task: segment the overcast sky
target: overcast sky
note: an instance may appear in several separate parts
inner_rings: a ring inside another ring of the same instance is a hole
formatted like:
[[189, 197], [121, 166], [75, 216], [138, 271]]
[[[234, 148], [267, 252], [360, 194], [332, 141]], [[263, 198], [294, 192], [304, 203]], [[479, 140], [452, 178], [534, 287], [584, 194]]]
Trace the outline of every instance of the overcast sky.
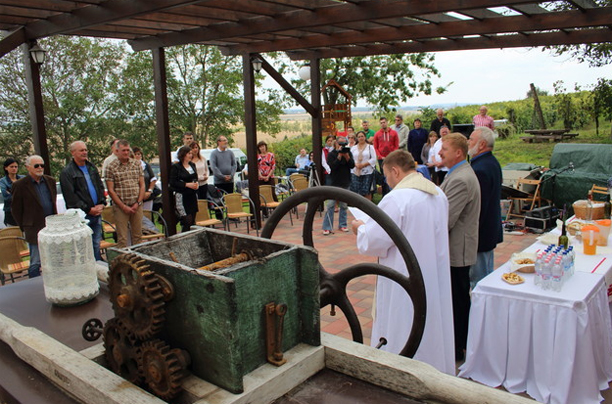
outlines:
[[576, 82], [583, 88], [596, 83], [599, 77], [612, 78], [612, 66], [597, 68], [590, 68], [587, 63], [578, 63], [566, 57], [554, 57], [547, 51], [543, 51], [538, 48], [513, 48], [502, 50], [498, 49], [486, 50], [440, 52], [436, 54], [435, 64], [442, 76], [434, 80], [434, 86], [444, 85], [453, 82], [444, 95], [421, 96], [411, 99], [405, 104], [411, 106], [425, 106], [441, 103], [485, 103], [499, 101], [515, 100], [524, 98], [531, 82], [537, 87], [553, 93], [553, 83], [559, 80], [564, 81], [566, 89], [572, 92]]
[[[490, 102], [523, 99], [528, 91], [530, 83], [534, 83], [537, 87], [553, 93], [553, 83], [559, 80], [564, 81], [567, 91], [573, 91], [576, 82], [583, 88], [596, 83], [599, 77], [612, 78], [612, 65], [599, 68], [590, 68], [587, 63], [579, 63], [566, 57], [554, 57], [547, 51], [543, 51], [539, 48], [511, 48], [484, 50], [440, 52], [436, 54], [435, 65], [442, 76], [433, 80], [434, 88], [453, 82], [448, 88], [447, 92], [441, 95], [421, 96], [409, 100], [401, 106], [428, 106], [438, 104], [485, 104]], [[267, 77], [265, 84], [277, 87], [272, 79]], [[366, 106], [365, 100], [358, 100], [358, 106]]]

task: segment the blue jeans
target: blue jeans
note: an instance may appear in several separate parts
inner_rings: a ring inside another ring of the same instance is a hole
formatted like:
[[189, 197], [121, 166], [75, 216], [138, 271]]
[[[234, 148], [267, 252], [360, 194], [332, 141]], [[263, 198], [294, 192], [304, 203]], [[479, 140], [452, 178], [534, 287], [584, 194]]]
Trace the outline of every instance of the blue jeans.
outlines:
[[[334, 212], [335, 206], [336, 201], [332, 199], [327, 201], [326, 206], [326, 210], [325, 215], [323, 221], [323, 230], [333, 231]], [[347, 203], [339, 201], [339, 228], [347, 227]]]
[[33, 278], [41, 275], [40, 269], [41, 265], [39, 250], [37, 244], [32, 244], [28, 243], [30, 254], [30, 265], [28, 269], [28, 274], [29, 278]]
[[290, 167], [286, 169], [286, 175], [287, 177], [294, 173], [298, 173], [299, 170], [296, 168]]
[[478, 282], [482, 279], [494, 271], [494, 249], [486, 252], [477, 252], [477, 262], [470, 267], [469, 275], [470, 279], [470, 283], [472, 290], [473, 290]]
[[86, 215], [85, 218], [89, 221], [88, 226], [93, 230], [92, 239], [94, 256], [96, 261], [101, 261], [102, 259], [100, 251], [100, 244], [102, 237], [101, 215], [96, 216]]

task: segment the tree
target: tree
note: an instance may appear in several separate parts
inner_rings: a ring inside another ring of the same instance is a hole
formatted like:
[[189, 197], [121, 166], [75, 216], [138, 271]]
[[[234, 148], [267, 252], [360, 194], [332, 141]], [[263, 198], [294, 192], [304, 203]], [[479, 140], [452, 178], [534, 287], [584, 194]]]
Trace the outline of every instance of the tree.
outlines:
[[[596, 117], [601, 116], [608, 120], [612, 121], [612, 80], [605, 79], [600, 77], [597, 84], [593, 90], [593, 105], [594, 113]], [[612, 138], [612, 127], [611, 129], [610, 137]]]
[[[167, 49], [168, 73], [168, 92], [172, 138], [178, 147], [182, 132], [190, 131], [195, 133], [203, 148], [214, 143], [214, 139], [221, 135], [227, 136], [231, 143], [233, 133], [238, 131], [244, 120], [244, 108], [242, 62], [240, 57], [224, 57], [217, 47], [193, 44], [175, 47]], [[258, 130], [275, 134], [280, 130], [279, 117], [282, 112], [283, 98], [272, 91], [259, 89], [258, 92], [264, 96], [256, 101]], [[260, 82], [263, 76], [259, 75], [255, 81]]]
[[[379, 112], [395, 111], [402, 103], [419, 94], [424, 94], [428, 95], [432, 93], [432, 84], [430, 79], [434, 76], [440, 76], [433, 64], [435, 58], [434, 54], [424, 53], [416, 54], [401, 54], [378, 56], [326, 59], [321, 60], [320, 67], [322, 85], [331, 79], [333, 79], [352, 95], [354, 105], [360, 100], [365, 100], [368, 105], [372, 106]], [[340, 95], [338, 92], [323, 93], [325, 104], [334, 104]], [[294, 85], [298, 86], [304, 94], [309, 88], [303, 80], [294, 80]], [[440, 87], [434, 90], [438, 93], [443, 93], [446, 88]]]
[[[565, 45], [547, 46], [543, 49], [551, 51], [556, 56], [569, 56], [577, 60], [581, 63], [587, 62], [592, 67], [600, 67], [612, 63], [612, 43], [605, 43], [582, 44], [576, 45]], [[571, 2], [552, 2], [554, 11], [563, 11], [571, 9], [576, 9]], [[612, 0], [592, 0], [597, 6], [606, 7], [612, 6]]]
[[[47, 51], [47, 60], [41, 67], [41, 82], [52, 173], [58, 173], [70, 158], [68, 147], [75, 140], [87, 141], [91, 162], [99, 166], [109, 151], [109, 141], [113, 138], [126, 138], [132, 145], [141, 147], [147, 160], [158, 155], [153, 80], [152, 57], [150, 52], [131, 53], [121, 41], [59, 36], [41, 40], [41, 44]], [[173, 145], [178, 146], [183, 132], [189, 130], [201, 135], [202, 147], [210, 143], [210, 138], [223, 134], [231, 139], [231, 135], [241, 129], [244, 113], [242, 89], [242, 67], [240, 58], [222, 56], [217, 48], [197, 45], [169, 48], [167, 62], [169, 110]], [[0, 59], [0, 158], [12, 156], [21, 161], [33, 151], [24, 69], [21, 50], [15, 50]], [[275, 133], [280, 130], [279, 116], [282, 112], [282, 98], [275, 91], [261, 91], [257, 104], [258, 130]], [[258, 83], [264, 77], [257, 75]]]
[[[90, 143], [91, 158], [94, 163], [99, 164], [109, 148], [104, 142], [98, 141], [101, 137], [108, 136], [111, 130], [105, 117], [113, 104], [113, 96], [117, 91], [113, 86], [120, 72], [120, 58], [123, 48], [115, 41], [58, 36], [39, 41], [47, 51], [47, 59], [41, 67], [41, 78], [47, 135], [50, 154], [51, 173], [58, 173], [70, 158], [68, 147], [71, 142], [77, 140], [84, 140]], [[27, 92], [21, 49], [17, 49], [0, 59], [0, 129], [3, 133], [0, 142], [3, 146], [4, 157], [11, 155], [22, 161], [29, 154], [33, 153], [31, 127], [28, 111]]]

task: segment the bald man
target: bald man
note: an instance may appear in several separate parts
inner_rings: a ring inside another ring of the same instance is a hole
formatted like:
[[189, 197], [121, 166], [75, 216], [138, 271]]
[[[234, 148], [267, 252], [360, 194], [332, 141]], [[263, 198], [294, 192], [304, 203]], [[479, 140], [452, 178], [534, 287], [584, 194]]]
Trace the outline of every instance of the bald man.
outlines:
[[85, 218], [89, 221], [88, 225], [93, 231], [92, 237], [94, 256], [97, 261], [102, 259], [100, 252], [100, 242], [102, 237], [101, 214], [106, 203], [105, 199], [103, 183], [96, 167], [88, 161], [88, 152], [87, 145], [82, 141], [76, 141], [71, 144], [69, 149], [73, 159], [68, 164], [62, 171], [60, 175], [60, 183], [67, 208], [81, 209], [85, 214]]

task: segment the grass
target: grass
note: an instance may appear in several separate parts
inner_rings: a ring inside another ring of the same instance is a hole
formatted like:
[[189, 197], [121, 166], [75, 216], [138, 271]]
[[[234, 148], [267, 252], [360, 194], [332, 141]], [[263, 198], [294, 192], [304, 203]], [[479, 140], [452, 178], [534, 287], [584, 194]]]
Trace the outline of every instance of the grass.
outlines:
[[[527, 135], [523, 133], [517, 133], [506, 139], [498, 139], [496, 140], [494, 153], [502, 167], [510, 163], [529, 163], [541, 166], [548, 167], [554, 146], [558, 143], [553, 142], [547, 143], [526, 143], [519, 138]], [[589, 127], [571, 132], [579, 133], [578, 137], [571, 140], [565, 140], [564, 143], [588, 144], [612, 144], [610, 136], [610, 125], [608, 124], [599, 130], [599, 135], [596, 135], [595, 129]]]

